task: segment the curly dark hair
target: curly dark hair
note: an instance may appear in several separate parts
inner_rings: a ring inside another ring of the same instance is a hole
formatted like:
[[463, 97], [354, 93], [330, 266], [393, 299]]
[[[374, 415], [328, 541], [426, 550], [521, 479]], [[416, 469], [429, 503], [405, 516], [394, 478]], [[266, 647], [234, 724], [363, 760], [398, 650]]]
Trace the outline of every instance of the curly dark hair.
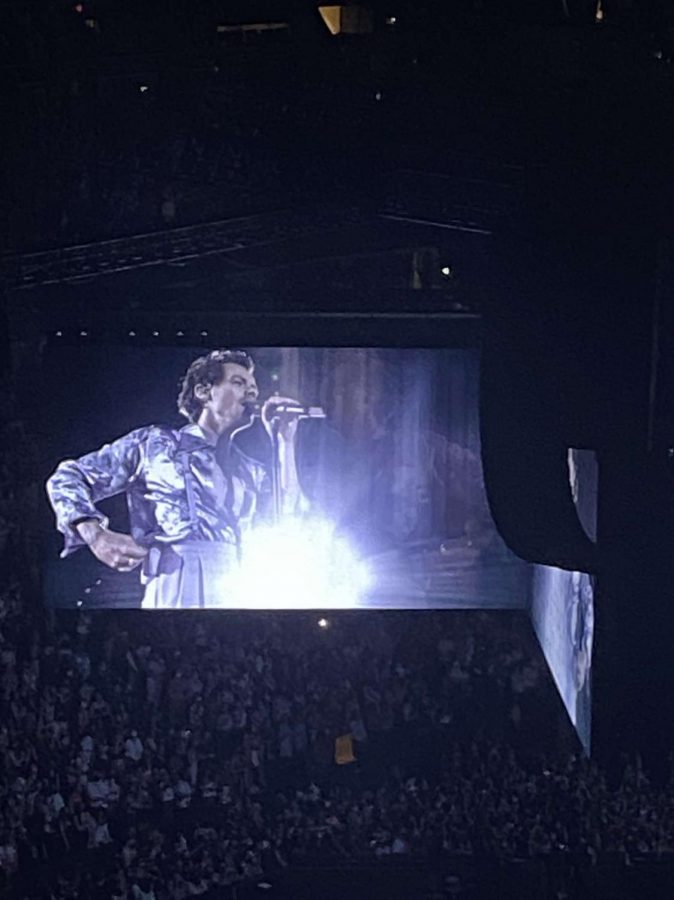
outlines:
[[196, 421], [202, 409], [202, 403], [195, 397], [195, 386], [200, 385], [211, 386], [220, 383], [224, 376], [223, 366], [227, 363], [232, 363], [240, 365], [252, 372], [255, 364], [249, 354], [242, 350], [236, 349], [218, 349], [198, 358], [192, 362], [180, 383], [180, 389], [177, 401], [179, 412], [192, 422]]

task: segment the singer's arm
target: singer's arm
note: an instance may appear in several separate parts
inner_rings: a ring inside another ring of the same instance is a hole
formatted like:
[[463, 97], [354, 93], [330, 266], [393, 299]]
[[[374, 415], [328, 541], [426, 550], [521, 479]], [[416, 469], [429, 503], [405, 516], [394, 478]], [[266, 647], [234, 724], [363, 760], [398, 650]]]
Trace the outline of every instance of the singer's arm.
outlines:
[[292, 514], [301, 509], [305, 501], [300, 485], [297, 471], [295, 447], [295, 435], [290, 440], [279, 437], [279, 461], [281, 489], [282, 514]]
[[[94, 554], [100, 557], [98, 551], [117, 537], [124, 538], [123, 547], [126, 559], [143, 552], [128, 535], [117, 535], [107, 530], [108, 520], [98, 509], [96, 505], [99, 501], [123, 492], [133, 478], [140, 461], [142, 444], [148, 429], [139, 429], [77, 459], [63, 460], [48, 480], [46, 486], [49, 499], [56, 516], [57, 527], [64, 536], [65, 543], [62, 555], [67, 556], [80, 546], [88, 545]], [[107, 559], [101, 559], [109, 565], [113, 563]]]
[[282, 514], [292, 514], [301, 510], [306, 507], [307, 501], [301, 489], [298, 476], [296, 460], [296, 438], [299, 419], [299, 415], [292, 413], [283, 413], [273, 422], [273, 414], [274, 408], [282, 404], [292, 405], [298, 407], [297, 401], [286, 397], [274, 396], [268, 399], [263, 406], [261, 416], [264, 427], [271, 436], [273, 427], [277, 427], [279, 455], [279, 460]]

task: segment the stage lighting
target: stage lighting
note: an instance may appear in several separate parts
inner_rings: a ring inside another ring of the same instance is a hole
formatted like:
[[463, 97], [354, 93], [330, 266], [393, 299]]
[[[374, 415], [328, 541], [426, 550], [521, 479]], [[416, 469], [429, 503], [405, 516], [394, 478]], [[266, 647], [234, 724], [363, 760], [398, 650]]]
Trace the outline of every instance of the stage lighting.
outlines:
[[319, 14], [331, 35], [349, 34], [367, 34], [372, 33], [374, 26], [374, 18], [372, 12], [369, 8], [355, 4], [349, 5], [323, 5], [318, 7]]
[[324, 618], [320, 618], [317, 623], [318, 627], [322, 629], [327, 629], [329, 626], [329, 620], [328, 620]]

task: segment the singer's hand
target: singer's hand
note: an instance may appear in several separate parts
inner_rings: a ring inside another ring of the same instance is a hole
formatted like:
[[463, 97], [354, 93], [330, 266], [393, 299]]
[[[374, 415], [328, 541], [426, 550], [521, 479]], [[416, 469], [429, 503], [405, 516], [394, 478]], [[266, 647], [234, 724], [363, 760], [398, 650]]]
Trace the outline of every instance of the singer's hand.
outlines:
[[121, 572], [129, 572], [141, 564], [148, 552], [145, 548], [138, 545], [130, 535], [119, 533], [102, 528], [96, 520], [86, 520], [77, 525], [77, 530], [93, 554], [102, 562], [109, 567]]
[[261, 412], [261, 419], [266, 431], [270, 436], [272, 435], [273, 421], [278, 420], [278, 434], [280, 439], [289, 442], [293, 441], [296, 435], [299, 419], [298, 414], [285, 413], [274, 415], [275, 408], [284, 404], [295, 406], [299, 406], [298, 401], [292, 398], [273, 395], [263, 404]]

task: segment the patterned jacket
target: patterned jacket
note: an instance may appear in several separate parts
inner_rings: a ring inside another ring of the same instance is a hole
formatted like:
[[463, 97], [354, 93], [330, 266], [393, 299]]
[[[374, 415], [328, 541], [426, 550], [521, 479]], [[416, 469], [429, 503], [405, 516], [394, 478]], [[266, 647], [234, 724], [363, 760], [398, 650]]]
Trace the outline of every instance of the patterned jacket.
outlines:
[[99, 501], [123, 493], [127, 496], [131, 536], [142, 546], [183, 541], [206, 541], [239, 544], [242, 532], [251, 524], [261, 495], [269, 495], [270, 487], [265, 467], [244, 454], [230, 441], [222, 460], [222, 447], [215, 447], [198, 425], [192, 424], [178, 430], [160, 426], [142, 427], [82, 457], [61, 462], [46, 483], [47, 492], [56, 516], [57, 527], [66, 538], [61, 556], [66, 556], [84, 544], [74, 525], [81, 519], [96, 519], [107, 527], [107, 518], [96, 508]]

